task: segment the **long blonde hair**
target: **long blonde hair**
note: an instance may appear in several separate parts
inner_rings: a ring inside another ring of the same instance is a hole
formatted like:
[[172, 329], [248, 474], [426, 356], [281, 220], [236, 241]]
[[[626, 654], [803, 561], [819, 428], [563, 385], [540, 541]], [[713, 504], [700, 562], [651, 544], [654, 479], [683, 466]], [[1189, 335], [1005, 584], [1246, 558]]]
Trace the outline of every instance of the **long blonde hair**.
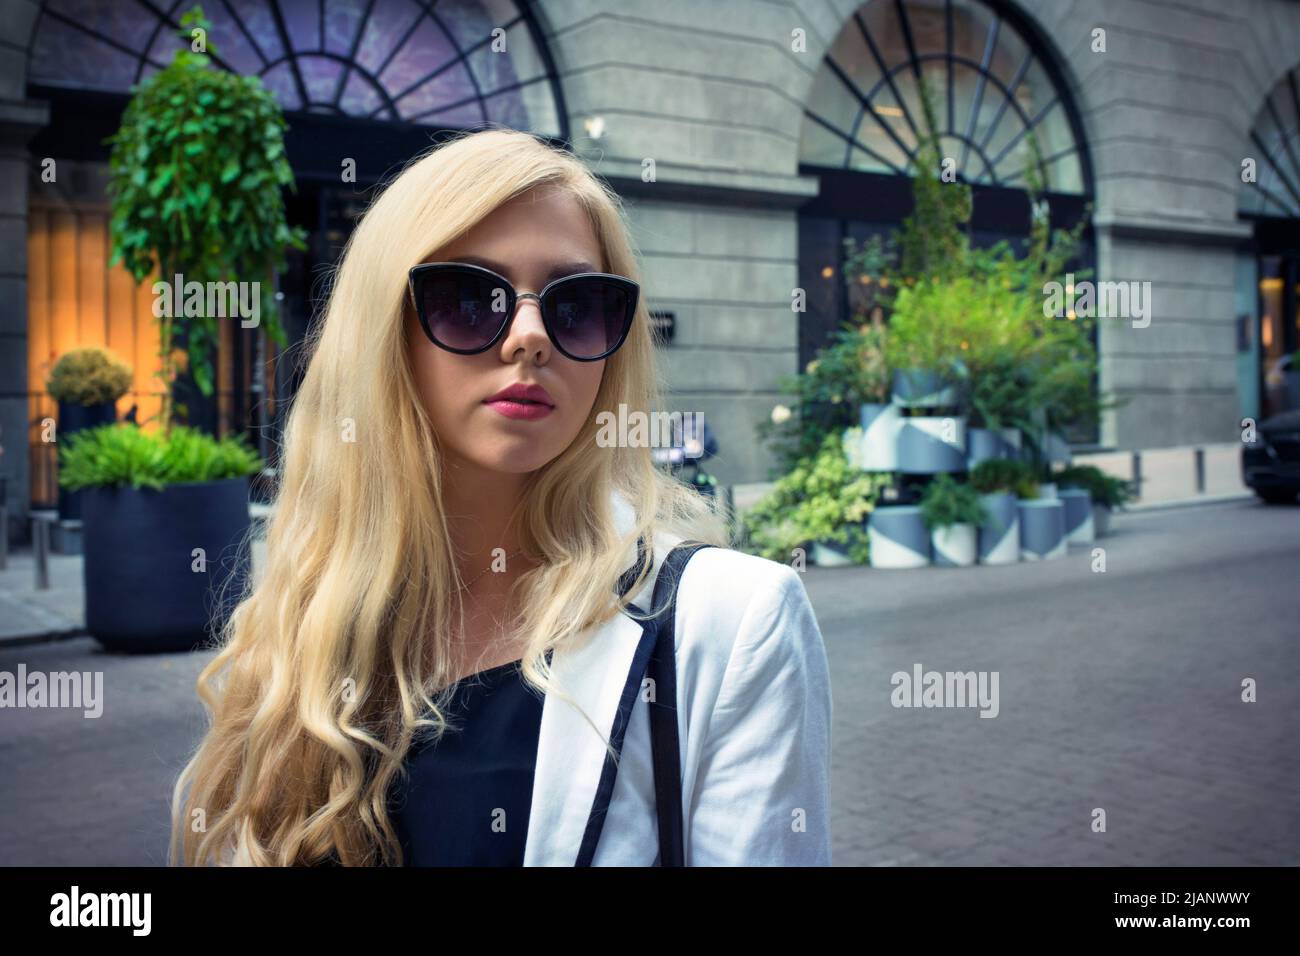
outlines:
[[[518, 194], [540, 185], [564, 188], [587, 210], [603, 249], [606, 270], [636, 279], [638, 272], [621, 202], [579, 159], [525, 132], [491, 129], [461, 135], [413, 160], [370, 206], [350, 238], [335, 274], [325, 315], [308, 340], [311, 360], [288, 417], [275, 509], [268, 526], [264, 572], [247, 590], [219, 636], [221, 650], [200, 674], [196, 688], [210, 714], [210, 728], [176, 782], [172, 800], [171, 862], [184, 864], [301, 865], [333, 860], [347, 866], [399, 863], [401, 850], [387, 813], [386, 796], [419, 727], [444, 731], [454, 625], [463, 612], [440, 486], [442, 451], [418, 395], [405, 344], [404, 311], [408, 270]], [[515, 582], [511, 607], [520, 609], [526, 680], [554, 693], [546, 652], [603, 623], [626, 607], [613, 589], [635, 539], [664, 531], [724, 546], [729, 542], [721, 512], [655, 467], [648, 448], [597, 447], [598, 412], [663, 407], [644, 295], [628, 340], [607, 362], [591, 415], [567, 450], [530, 476], [516, 517], [521, 546], [541, 564]], [[611, 493], [620, 492], [635, 510], [635, 529], [622, 535], [610, 510]], [[647, 561], [631, 594], [647, 579]]]

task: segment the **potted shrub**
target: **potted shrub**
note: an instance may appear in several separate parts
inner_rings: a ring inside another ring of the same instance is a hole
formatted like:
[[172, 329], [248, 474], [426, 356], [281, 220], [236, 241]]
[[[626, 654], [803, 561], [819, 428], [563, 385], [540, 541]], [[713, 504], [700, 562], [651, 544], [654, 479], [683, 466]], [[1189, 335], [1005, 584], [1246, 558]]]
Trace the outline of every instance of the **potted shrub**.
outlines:
[[975, 563], [977, 551], [977, 529], [988, 523], [990, 516], [977, 491], [969, 485], [958, 482], [947, 474], [937, 476], [924, 489], [920, 506], [922, 518], [931, 534], [934, 560], [937, 565], [954, 566], [968, 566]]
[[249, 477], [259, 471], [263, 463], [242, 437], [218, 439], [181, 425], [166, 434], [123, 422], [85, 430], [60, 443], [59, 484], [85, 494], [83, 535], [86, 629], [109, 650], [132, 651], [187, 650], [202, 643], [212, 628], [219, 627], [243, 589], [249, 565]]
[[[116, 402], [129, 390], [133, 376], [131, 368], [117, 361], [107, 351], [96, 348], [85, 348], [68, 351], [55, 362], [46, 381], [46, 390], [58, 404], [57, 440], [64, 440], [81, 430], [116, 421]], [[78, 520], [81, 516], [81, 494], [60, 488], [58, 506], [59, 520]]]
[[1094, 531], [1097, 537], [1109, 534], [1111, 517], [1114, 510], [1121, 509], [1133, 500], [1132, 485], [1130, 481], [1107, 474], [1094, 466], [1077, 465], [1057, 471], [1053, 476], [1059, 487], [1082, 489], [1087, 492], [1091, 502]]
[[981, 497], [981, 502], [988, 513], [988, 519], [979, 528], [978, 541], [979, 561], [986, 564], [1011, 564], [1020, 561], [1018, 499], [1022, 494], [1031, 498], [1036, 496], [1037, 488], [1031, 473], [1021, 461], [1007, 458], [992, 458], [979, 463], [970, 471], [969, 484]]
[[890, 481], [888, 475], [865, 472], [851, 466], [842, 436], [827, 434], [817, 455], [802, 461], [777, 481], [773, 490], [743, 516], [744, 534], [752, 549], [766, 558], [787, 563], [798, 548], [810, 553], [815, 563], [825, 565], [866, 563], [869, 558], [869, 544], [863, 521], [873, 508], [879, 491]]
[[862, 468], [870, 471], [891, 472], [897, 469], [897, 445], [899, 425], [898, 407], [890, 399], [891, 376], [884, 356], [885, 330], [880, 324], [865, 324], [856, 333], [856, 356], [858, 370], [859, 425], [862, 430], [860, 460]]
[[258, 79], [212, 68], [207, 52], [192, 51], [190, 28], [211, 29], [198, 7], [181, 17], [183, 43], [170, 64], [135, 87], [111, 142], [110, 177], [112, 264], [122, 261], [138, 283], [159, 272], [154, 295], [166, 295], [175, 279], [183, 283], [185, 302], [158, 309], [161, 411], [147, 432], [136, 425], [108, 425], [79, 433], [61, 447], [60, 483], [70, 490], [83, 490], [83, 538], [87, 628], [106, 646], [132, 651], [193, 647], [223, 614], [213, 597], [239, 595], [249, 518], [249, 476], [262, 467], [257, 455], [239, 439], [217, 439], [173, 423], [174, 391], [182, 368], [176, 353], [186, 354], [185, 376], [205, 395], [213, 392], [212, 350], [219, 337], [218, 322], [238, 319], [194, 308], [190, 290], [212, 282], [227, 290], [251, 282], [259, 330], [283, 344], [274, 301], [274, 274], [283, 267], [286, 246], [305, 247], [303, 231], [287, 227], [281, 188], [293, 182], [284, 151], [282, 111]]

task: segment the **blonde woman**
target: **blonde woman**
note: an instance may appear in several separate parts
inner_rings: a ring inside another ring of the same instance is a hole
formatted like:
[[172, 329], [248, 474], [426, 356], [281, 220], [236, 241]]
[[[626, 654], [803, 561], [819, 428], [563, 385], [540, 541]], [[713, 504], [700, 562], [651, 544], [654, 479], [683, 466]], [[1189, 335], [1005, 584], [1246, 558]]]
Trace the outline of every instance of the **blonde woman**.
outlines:
[[[286, 429], [282, 472], [263, 572], [227, 623], [220, 652], [198, 679], [211, 726], [174, 787], [172, 861], [193, 865], [828, 865], [830, 696], [824, 644], [801, 581], [792, 568], [728, 549], [724, 524], [705, 498], [656, 469], [644, 441], [602, 439], [600, 413], [659, 409], [654, 348], [626, 225], [616, 197], [578, 159], [526, 133], [493, 129], [457, 137], [415, 161], [374, 201], [347, 243]], [[673, 548], [687, 540], [713, 546], [694, 552]]]

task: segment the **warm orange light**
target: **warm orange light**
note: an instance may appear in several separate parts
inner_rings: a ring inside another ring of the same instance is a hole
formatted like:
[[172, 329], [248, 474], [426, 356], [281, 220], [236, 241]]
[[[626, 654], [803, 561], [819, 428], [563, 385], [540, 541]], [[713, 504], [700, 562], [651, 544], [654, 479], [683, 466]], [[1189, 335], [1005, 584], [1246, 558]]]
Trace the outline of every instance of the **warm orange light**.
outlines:
[[821, 274], [823, 278], [831, 278], [834, 270], [831, 266], [826, 266], [821, 270]]

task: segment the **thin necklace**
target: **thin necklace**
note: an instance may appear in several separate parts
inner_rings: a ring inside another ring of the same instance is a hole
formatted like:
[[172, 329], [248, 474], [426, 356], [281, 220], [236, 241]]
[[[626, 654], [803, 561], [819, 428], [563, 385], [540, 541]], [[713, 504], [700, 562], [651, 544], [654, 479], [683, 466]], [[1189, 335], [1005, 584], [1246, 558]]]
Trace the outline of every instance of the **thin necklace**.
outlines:
[[[492, 570], [492, 566], [490, 564], [489, 567], [479, 574], [474, 577], [470, 582], [461, 585], [460, 589], [468, 591], [468, 589], [488, 572]], [[506, 556], [505, 560], [507, 563], [509, 559], [515, 557], [523, 551], [522, 547], [511, 554]]]

